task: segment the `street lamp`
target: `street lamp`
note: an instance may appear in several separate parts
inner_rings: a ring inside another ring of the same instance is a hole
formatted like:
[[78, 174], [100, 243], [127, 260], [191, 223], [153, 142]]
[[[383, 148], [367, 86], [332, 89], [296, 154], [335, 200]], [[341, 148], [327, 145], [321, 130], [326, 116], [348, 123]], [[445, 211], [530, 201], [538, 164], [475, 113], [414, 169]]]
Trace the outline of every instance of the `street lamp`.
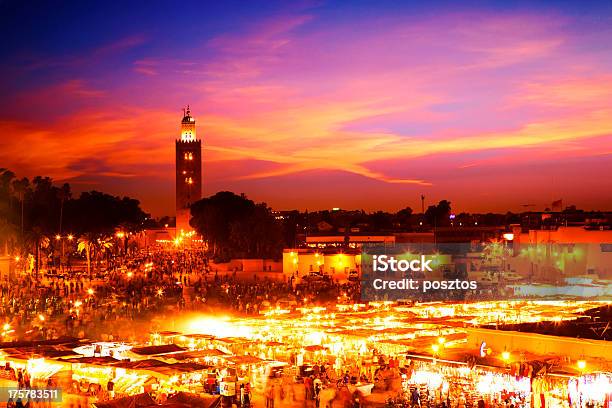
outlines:
[[65, 241], [63, 238], [67, 239], [68, 241], [72, 241], [75, 237], [71, 234], [69, 234], [64, 237], [60, 234], [56, 234], [55, 236], [55, 240], [57, 241], [61, 241], [61, 250], [60, 265], [60, 269], [64, 268], [63, 267], [62, 260], [64, 259], [65, 253]]
[[503, 351], [501, 356], [503, 361], [507, 364], [509, 363], [511, 357], [510, 352], [506, 351]]

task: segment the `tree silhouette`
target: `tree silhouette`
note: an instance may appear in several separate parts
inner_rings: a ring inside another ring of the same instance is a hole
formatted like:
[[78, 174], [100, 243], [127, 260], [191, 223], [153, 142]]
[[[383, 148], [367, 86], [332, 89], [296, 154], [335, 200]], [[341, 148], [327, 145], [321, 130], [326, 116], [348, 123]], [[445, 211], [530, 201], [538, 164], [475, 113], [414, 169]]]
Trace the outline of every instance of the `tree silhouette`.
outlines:
[[209, 244], [209, 249], [215, 258], [223, 260], [239, 257], [254, 257], [258, 258], [279, 256], [283, 242], [282, 229], [270, 210], [265, 203], [256, 204], [245, 196], [224, 191], [198, 201], [191, 206], [191, 224], [204, 238]]
[[436, 205], [429, 206], [425, 213], [426, 220], [429, 225], [438, 227], [450, 225], [449, 217], [451, 213], [451, 203], [446, 200], [442, 200]]
[[94, 244], [113, 234], [118, 227], [129, 232], [135, 232], [142, 229], [147, 216], [140, 207], [139, 201], [128, 197], [121, 198], [95, 191], [84, 192], [77, 199], [72, 198], [70, 185], [66, 183], [60, 186], [54, 185], [51, 178], [38, 176], [33, 178], [31, 184], [28, 178], [17, 179], [14, 173], [6, 169], [0, 169], [0, 244], [2, 248], [0, 252], [15, 252], [26, 257], [29, 252], [34, 255], [36, 272], [40, 268], [41, 260], [51, 248], [50, 238], [59, 235], [60, 240], [65, 232], [79, 236], [86, 235]]

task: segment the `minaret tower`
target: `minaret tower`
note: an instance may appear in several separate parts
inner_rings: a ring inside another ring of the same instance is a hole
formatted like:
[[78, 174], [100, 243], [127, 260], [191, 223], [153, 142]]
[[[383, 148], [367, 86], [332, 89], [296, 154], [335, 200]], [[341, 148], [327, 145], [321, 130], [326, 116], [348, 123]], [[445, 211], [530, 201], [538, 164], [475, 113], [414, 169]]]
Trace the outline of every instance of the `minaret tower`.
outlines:
[[181, 138], [176, 140], [176, 233], [177, 237], [189, 233], [194, 229], [189, 226], [191, 204], [201, 199], [202, 187], [201, 140], [197, 139], [196, 132], [195, 120], [191, 115], [189, 106], [183, 110], [184, 115], [181, 124]]

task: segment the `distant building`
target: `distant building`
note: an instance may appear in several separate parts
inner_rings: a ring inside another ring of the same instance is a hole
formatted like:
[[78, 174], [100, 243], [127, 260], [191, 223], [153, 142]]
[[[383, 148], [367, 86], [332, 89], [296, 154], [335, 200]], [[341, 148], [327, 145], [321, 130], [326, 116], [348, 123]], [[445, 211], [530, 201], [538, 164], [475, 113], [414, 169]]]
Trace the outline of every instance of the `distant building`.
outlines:
[[388, 244], [393, 245], [396, 241], [395, 236], [391, 235], [367, 235], [365, 234], [357, 235], [332, 234], [324, 234], [310, 235], [305, 238], [305, 246], [312, 248], [330, 248], [345, 247], [355, 249], [359, 249], [365, 244], [375, 244], [379, 245]]
[[612, 279], [612, 230], [605, 229], [595, 230], [582, 227], [560, 227], [552, 229], [529, 230], [523, 233], [520, 228], [515, 226], [513, 230], [513, 240], [512, 244], [514, 256], [507, 264], [507, 268], [538, 278], [544, 276], [551, 276], [559, 278], [583, 276], [589, 276], [602, 279]]
[[505, 226], [454, 226], [452, 227], [440, 227], [435, 229], [435, 241], [441, 243], [458, 243], [481, 242], [486, 242], [490, 240], [500, 238], [504, 232], [506, 228]]
[[[16, 260], [14, 257], [8, 255], [8, 254], [5, 248], [4, 254], [0, 255], [0, 281], [6, 282], [10, 280], [15, 278]], [[0, 253], [2, 252], [0, 249]]]
[[283, 252], [283, 262], [282, 266], [283, 274], [287, 277], [303, 278], [313, 273], [319, 272], [341, 281], [348, 279], [351, 273], [359, 274], [361, 265], [361, 252], [353, 250], [349, 252], [331, 251], [319, 251], [311, 249], [285, 249]]
[[322, 234], [324, 233], [310, 235], [304, 238], [304, 246], [311, 248], [336, 248], [359, 249], [366, 245], [370, 245], [383, 246], [387, 245], [391, 246], [397, 243], [432, 243], [436, 241], [433, 232], [407, 232], [372, 234], [354, 232], [351, 228], [350, 234]]
[[176, 235], [179, 236], [190, 233], [192, 229], [189, 224], [190, 216], [190, 205], [201, 199], [202, 193], [202, 172], [201, 149], [201, 140], [197, 139], [196, 134], [196, 124], [195, 120], [191, 115], [190, 109], [188, 105], [181, 123], [181, 138], [176, 140]]
[[584, 227], [565, 227], [561, 226], [555, 229], [528, 230], [528, 233], [521, 233], [520, 238], [522, 243], [528, 243], [532, 244], [543, 243], [568, 243], [566, 244], [579, 243], [606, 244], [612, 244], [612, 230], [606, 229], [591, 229]]

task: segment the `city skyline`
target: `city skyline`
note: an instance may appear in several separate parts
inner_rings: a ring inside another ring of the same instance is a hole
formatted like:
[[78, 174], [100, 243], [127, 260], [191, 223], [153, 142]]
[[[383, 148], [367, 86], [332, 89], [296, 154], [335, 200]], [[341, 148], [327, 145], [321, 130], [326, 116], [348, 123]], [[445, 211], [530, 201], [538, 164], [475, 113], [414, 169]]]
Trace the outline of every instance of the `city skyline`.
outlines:
[[612, 206], [612, 180], [603, 176], [612, 172], [612, 56], [607, 48], [612, 39], [612, 7], [601, 1], [587, 6], [519, 3], [515, 6], [435, 3], [426, 7], [415, 3], [316, 3], [238, 5], [233, 9], [214, 3], [182, 3], [182, 7], [129, 4], [117, 14], [108, 6], [65, 3], [61, 5], [0, 3], [1, 35], [8, 40], [1, 47], [0, 85], [5, 90], [0, 98], [0, 146], [3, 165], [21, 176], [49, 175], [59, 182], [69, 182], [77, 191], [95, 189], [140, 199], [144, 209], [157, 216], [174, 213], [174, 140], [180, 136], [181, 107], [190, 104], [202, 143], [203, 196], [223, 190], [241, 192], [276, 209], [319, 209], [335, 207], [371, 210], [398, 210], [408, 205], [420, 212], [420, 194], [426, 195], [428, 205], [448, 198], [456, 211], [521, 211], [527, 203], [540, 211], [556, 200], [588, 210], [609, 210]]

